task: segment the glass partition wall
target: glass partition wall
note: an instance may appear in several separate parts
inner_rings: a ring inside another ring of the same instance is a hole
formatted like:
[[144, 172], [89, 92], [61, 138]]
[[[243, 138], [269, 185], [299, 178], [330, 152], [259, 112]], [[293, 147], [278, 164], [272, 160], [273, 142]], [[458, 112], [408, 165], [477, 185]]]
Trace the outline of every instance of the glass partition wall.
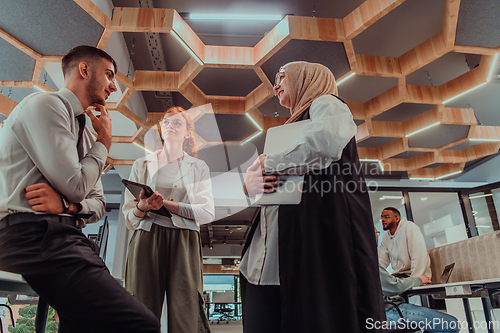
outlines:
[[382, 230], [380, 215], [384, 207], [393, 207], [398, 209], [403, 217], [406, 217], [418, 225], [424, 237], [428, 250], [437, 247], [500, 230], [498, 212], [500, 212], [500, 182], [472, 189], [462, 188], [453, 189], [447, 188], [379, 188], [375, 191], [369, 193], [371, 204], [373, 221], [375, 226], [381, 233], [379, 239], [386, 232]]
[[420, 227], [428, 250], [437, 247], [463, 240], [468, 238], [459, 199], [458, 193], [420, 192], [409, 192], [410, 204], [414, 222]]
[[493, 207], [492, 193], [485, 194], [480, 192], [469, 195], [469, 199], [471, 204], [472, 210], [472, 214], [474, 218], [477, 230], [479, 235], [487, 234], [494, 231], [493, 222], [494, 219], [498, 225], [498, 219], [496, 219], [496, 210], [494, 206]]

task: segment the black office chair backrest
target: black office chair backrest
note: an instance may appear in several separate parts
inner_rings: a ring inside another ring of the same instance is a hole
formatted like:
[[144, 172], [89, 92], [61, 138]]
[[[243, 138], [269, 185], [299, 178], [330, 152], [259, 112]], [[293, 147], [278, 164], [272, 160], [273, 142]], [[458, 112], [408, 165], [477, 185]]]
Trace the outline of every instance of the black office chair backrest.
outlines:
[[99, 255], [102, 259], [104, 262], [106, 258], [107, 246], [107, 245], [109, 233], [109, 226], [108, 217], [106, 216], [103, 224], [99, 229], [98, 237], [96, 243], [99, 246], [100, 250]]

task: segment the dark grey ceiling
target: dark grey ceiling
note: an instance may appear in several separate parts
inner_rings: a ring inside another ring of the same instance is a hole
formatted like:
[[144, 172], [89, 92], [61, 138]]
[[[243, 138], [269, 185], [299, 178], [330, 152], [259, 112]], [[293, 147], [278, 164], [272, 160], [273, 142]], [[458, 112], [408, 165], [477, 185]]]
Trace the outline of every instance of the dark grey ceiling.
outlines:
[[278, 98], [274, 95], [272, 98], [268, 100], [264, 103], [258, 108], [261, 113], [265, 116], [286, 116], [286, 117], [290, 116], [290, 110], [282, 106], [279, 102]]
[[426, 168], [433, 168], [438, 167], [445, 164], [446, 163], [436, 163], [423, 167]]
[[203, 68], [201, 72], [194, 78], [193, 83], [199, 87], [206, 95], [237, 96], [244, 97], [260, 85], [262, 82], [253, 69], [225, 68]]
[[483, 125], [496, 126], [500, 126], [500, 80], [498, 76], [500, 73], [500, 66], [497, 66], [497, 69], [494, 73], [492, 81], [488, 84], [463, 96], [458, 98], [453, 101], [446, 104], [447, 107], [472, 108], [479, 123]]
[[299, 61], [306, 61], [314, 63], [321, 63], [330, 69], [337, 78], [347, 73], [350, 69], [350, 67], [343, 43], [302, 40], [291, 40], [261, 66], [268, 79], [274, 84], [276, 74], [280, 67], [290, 62]]
[[384, 56], [398, 57], [441, 31], [441, 27], [443, 7], [443, 0], [407, 0], [400, 5], [359, 35], [352, 40], [356, 54], [364, 54]]
[[428, 129], [410, 136], [408, 141], [409, 147], [430, 148], [438, 148], [465, 138], [467, 137], [470, 127], [465, 125], [458, 125], [440, 124]]
[[73, 1], [57, 0], [23, 0], [19, 1], [7, 0], [0, 0], [0, 28], [21, 42], [27, 45], [35, 51], [43, 55], [63, 55], [71, 48], [82, 44], [96, 46], [104, 30], [105, 29]]
[[165, 56], [166, 66], [168, 71], [180, 71], [189, 60], [191, 57], [188, 53], [171, 34], [160, 34], [162, 44]]
[[366, 147], [377, 148], [384, 145], [394, 141], [398, 139], [399, 138], [385, 137], [371, 137], [367, 139], [357, 143], [357, 147]]
[[243, 145], [225, 145], [221, 144], [217, 145], [209, 145], [202, 148], [198, 153], [198, 157], [206, 162], [212, 173], [228, 172], [236, 169], [237, 172], [244, 172], [246, 169], [254, 160], [258, 155], [257, 148], [250, 142]]
[[[157, 93], [153, 91], [142, 91], [136, 93], [142, 93], [143, 96], [148, 110], [150, 112], [163, 112], [165, 111], [163, 105], [158, 97], [159, 95], [155, 94]], [[176, 104], [175, 104], [177, 106], [181, 106]]]
[[250, 35], [244, 34], [238, 35], [233, 32], [229, 32], [231, 33], [224, 35], [204, 33], [199, 33], [198, 36], [202, 41], [206, 45], [233, 46], [248, 47], [252, 47], [260, 41], [264, 36], [264, 34], [260, 35]]
[[[273, 29], [277, 22], [278, 21], [262, 21], [256, 26], [254, 22], [250, 21], [241, 21], [237, 20], [229, 21], [218, 21], [214, 20], [207, 21], [203, 21], [185, 20], [193, 30], [193, 31], [201, 34], [200, 38], [204, 41], [213, 42], [205, 44], [210, 45], [239, 46], [254, 46], [258, 41], [264, 37], [266, 33]], [[244, 44], [242, 44], [238, 37], [243, 38]], [[224, 40], [224, 44], [219, 43], [220, 38]], [[231, 38], [221, 38], [226, 36]], [[212, 37], [219, 37], [217, 38], [210, 38]]]
[[[245, 1], [222, 0], [214, 1], [196, 1], [174, 0], [154, 0], [155, 7], [166, 8], [174, 8], [179, 12], [214, 13], [218, 13], [222, 12], [229, 13], [264, 13], [275, 14], [291, 14], [301, 16], [311, 16], [335, 18], [343, 18], [364, 2], [363, 0], [317, 0], [313, 2], [304, 1], [304, 0], [270, 1], [255, 0]], [[114, 0], [113, 3], [117, 6], [122, 3], [132, 3], [135, 1], [129, 0]]]
[[[39, 53], [62, 54], [78, 43], [96, 45], [103, 28], [73, 1], [51, 0], [38, 1], [32, 0], [12, 1], [0, 0], [0, 27]], [[442, 30], [443, 0], [407, 0], [372, 25], [353, 40], [355, 51], [360, 54], [399, 56]], [[219, 0], [215, 1], [153, 0], [153, 7], [173, 8], [179, 12], [198, 12], [251, 13], [255, 11], [319, 17], [343, 18], [364, 2], [364, 0], [320, 0], [313, 2], [301, 0], [275, 1], [247, 1]], [[496, 47], [500, 45], [499, 0], [461, 0], [456, 44]], [[292, 40], [274, 54], [262, 67], [272, 83], [279, 66], [291, 61], [302, 60], [322, 63], [331, 68], [337, 78], [350, 71], [343, 44], [331, 42]], [[224, 22], [205, 22], [186, 20], [206, 45], [254, 46], [277, 22], [260, 23]], [[206, 95], [245, 96], [261, 83], [253, 70], [204, 68], [193, 81]], [[481, 56], [470, 54], [450, 53], [407, 76], [407, 84], [432, 85], [437, 86], [467, 72], [479, 63]], [[445, 106], [473, 108], [480, 123], [487, 125], [500, 125], [500, 112], [496, 112], [500, 104], [499, 81], [500, 69], [497, 65], [492, 81], [488, 85], [450, 103]], [[365, 102], [395, 86], [396, 78], [356, 76], [339, 86], [339, 95], [348, 102]], [[17, 80], [31, 80], [34, 63], [32, 59], [0, 38], [0, 59], [7, 59], [0, 67], [0, 81], [13, 77]], [[253, 124], [243, 116], [231, 115], [214, 115], [223, 140], [241, 140], [256, 131]], [[145, 33], [123, 33], [133, 66], [140, 70], [153, 70]], [[178, 71], [190, 60], [190, 54], [169, 34], [159, 34], [165, 56], [165, 63], [167, 71]], [[432, 105], [403, 103], [372, 119], [378, 121], [405, 121], [432, 108]], [[439, 132], [443, 125], [425, 132], [422, 137], [437, 134], [447, 138], [434, 140], [433, 145], [441, 146], [466, 135], [465, 127], [455, 128], [452, 134]], [[274, 96], [258, 108], [266, 116], [289, 116], [289, 111], [279, 105]], [[164, 107], [152, 91], [136, 92], [144, 96], [149, 112], [162, 112]], [[1, 93], [19, 101], [27, 94], [38, 90], [22, 88], [0, 88]], [[383, 137], [369, 139], [360, 143], [359, 147], [378, 147], [396, 139]], [[261, 134], [244, 145], [261, 153], [266, 134]], [[173, 103], [188, 109], [192, 104], [179, 93], [173, 92]], [[112, 5], [139, 7], [139, 0], [114, 0]], [[208, 139], [217, 136], [214, 131], [203, 133]], [[420, 135], [410, 137], [412, 143], [420, 142]], [[45, 83], [55, 89], [49, 76]], [[411, 152], [400, 159], [415, 155]], [[45, 74], [43, 69], [41, 79], [43, 83]]]
[[[149, 112], [164, 112], [163, 104], [161, 102], [161, 96], [155, 92], [151, 91], [137, 91], [133, 94], [138, 93], [143, 95], [147, 108]], [[179, 106], [185, 109], [185, 110], [189, 109], [192, 105], [182, 94], [176, 92], [172, 92], [173, 104], [175, 106]]]
[[431, 104], [402, 103], [388, 110], [373, 118], [373, 120], [378, 121], [384, 121], [403, 122], [410, 119], [431, 109], [435, 106]]
[[[465, 54], [453, 52], [450, 52], [416, 71], [410, 74], [406, 78], [406, 84], [416, 85], [439, 86], [467, 72], [474, 67], [470, 67], [468, 63], [468, 59]], [[479, 59], [473, 66], [479, 64], [480, 56]]]
[[483, 142], [477, 141], [467, 141], [457, 145], [449, 148], [446, 150], [462, 150], [476, 145], [481, 143]]
[[410, 151], [406, 151], [406, 152], [393, 156], [392, 158], [402, 159], [406, 159], [414, 157], [419, 155], [423, 153], [422, 152]]
[[457, 26], [457, 32], [455, 42], [458, 45], [463, 45], [485, 47], [496, 48], [500, 47], [500, 21], [499, 17], [500, 7], [500, 1], [496, 0], [461, 0]]
[[147, 45], [145, 34], [141, 32], [124, 32], [123, 35], [126, 42], [127, 46], [133, 66], [135, 70], [153, 70], [153, 66], [148, 53], [148, 43]]
[[214, 114], [207, 114], [203, 116], [195, 123], [196, 131], [201, 137], [208, 141], [242, 141], [258, 131], [256, 127], [249, 118], [244, 115], [216, 114], [214, 118]]
[[[72, 0], [0, 0], [0, 28], [41, 54], [64, 54], [72, 47], [79, 44], [97, 45], [103, 29]], [[352, 40], [357, 54], [389, 56], [398, 57], [441, 31], [444, 0], [407, 0]], [[343, 18], [364, 2], [364, 0], [320, 0], [316, 1], [292, 0], [259, 1], [255, 0], [236, 1], [232, 0], [153, 0], [153, 7], [173, 8], [179, 12], [242, 12], [249, 13], [253, 11], [334, 18]], [[500, 47], [500, 0], [461, 0], [456, 43], [462, 45]], [[337, 78], [351, 70], [342, 43], [320, 42], [293, 40], [287, 44], [262, 66], [272, 83], [278, 67], [290, 61], [303, 60], [323, 63], [332, 69]], [[206, 45], [254, 46], [277, 23], [199, 22], [186, 21]], [[206, 161], [213, 173], [224, 172], [239, 168], [243, 171], [262, 150], [267, 135], [263, 133], [243, 145], [226, 145], [208, 146], [200, 150], [199, 157]], [[194, 81], [208, 95], [243, 96], [260, 84], [253, 71], [205, 68]], [[479, 63], [481, 55], [450, 53], [407, 76], [407, 83], [437, 86], [470, 70]], [[500, 82], [498, 65], [489, 84], [445, 105], [451, 107], [473, 108], [481, 124], [500, 126]], [[206, 117], [196, 123], [198, 132], [208, 140], [242, 140], [256, 131], [255, 126], [243, 115], [215, 115], [209, 121]], [[365, 102], [395, 86], [397, 79], [389, 78], [357, 76], [340, 85], [340, 96], [348, 102]], [[31, 80], [34, 64], [32, 59], [0, 38], [0, 80]], [[432, 147], [441, 146], [465, 137], [469, 126], [441, 125], [409, 138], [411, 144]], [[153, 70], [145, 33], [123, 33], [133, 67], [138, 70]], [[165, 66], [168, 71], [178, 71], [190, 60], [190, 55], [170, 34], [159, 34], [165, 56]], [[433, 105], [403, 103], [374, 118], [379, 121], [405, 121], [432, 108]], [[243, 221], [247, 223], [255, 215], [255, 207], [215, 223], [214, 234], [224, 236], [224, 223]], [[288, 116], [289, 112], [273, 97], [258, 108], [265, 116]], [[135, 91], [133, 97], [143, 94], [148, 111], [163, 112], [163, 106], [152, 91]], [[27, 95], [38, 90], [30, 88], [0, 88], [0, 93], [18, 102]], [[383, 137], [373, 137], [359, 143], [359, 147], [378, 147], [398, 139]], [[365, 163], [367, 179], [382, 176], [377, 163]], [[187, 109], [192, 105], [180, 93], [172, 92], [173, 103]], [[113, 6], [139, 7], [139, 0], [113, 0]], [[102, 178], [107, 192], [111, 186], [122, 188], [118, 178], [109, 183], [107, 175]], [[406, 172], [383, 172], [384, 178], [407, 178]], [[402, 159], [417, 156], [422, 153], [409, 151], [395, 156]], [[475, 144], [468, 142], [449, 149], [464, 149]], [[46, 85], [55, 88], [53, 82], [47, 77]], [[206, 245], [208, 233], [201, 234]], [[238, 231], [231, 234], [242, 238]], [[44, 82], [45, 70], [40, 78]], [[120, 69], [125, 75], [128, 70]], [[0, 114], [0, 120], [6, 119]]]
[[368, 76], [362, 76], [356, 75], [339, 85], [339, 96], [346, 101], [363, 103], [379, 95], [397, 85], [397, 79], [395, 78]]
[[192, 103], [187, 100], [183, 95], [177, 92], [172, 92], [172, 94], [174, 101], [174, 105], [177, 106], [183, 107], [186, 111], [187, 110], [192, 106]]
[[[153, 70], [151, 59], [148, 48], [148, 42], [146, 33], [132, 32], [123, 33], [132, 62], [135, 70]], [[165, 58], [165, 62], [166, 70], [171, 71], [180, 71], [185, 64], [189, 61], [190, 57], [189, 53], [169, 34], [161, 33], [159, 36]]]
[[2, 64], [0, 67], [0, 80], [13, 81], [31, 81], [35, 64], [35, 60], [6, 41], [0, 38], [0, 59], [2, 59]]

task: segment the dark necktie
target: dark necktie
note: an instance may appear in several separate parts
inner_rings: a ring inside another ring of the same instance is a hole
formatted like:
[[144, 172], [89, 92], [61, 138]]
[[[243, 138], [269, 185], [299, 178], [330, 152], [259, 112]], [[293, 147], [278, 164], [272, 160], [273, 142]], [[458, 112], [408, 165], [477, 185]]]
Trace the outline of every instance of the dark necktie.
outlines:
[[77, 121], [78, 119], [79, 127], [79, 131], [78, 135], [77, 148], [78, 154], [80, 161], [84, 156], [83, 138], [83, 134], [85, 126], [85, 114], [82, 114], [76, 117]]

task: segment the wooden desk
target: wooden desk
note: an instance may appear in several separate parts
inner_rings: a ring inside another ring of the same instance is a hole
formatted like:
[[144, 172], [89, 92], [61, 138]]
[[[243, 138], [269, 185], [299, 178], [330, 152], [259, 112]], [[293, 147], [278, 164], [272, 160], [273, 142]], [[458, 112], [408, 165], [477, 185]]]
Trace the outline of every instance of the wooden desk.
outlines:
[[[475, 332], [468, 298], [476, 298], [480, 297], [482, 301], [484, 315], [487, 323], [492, 321], [490, 313], [493, 308], [499, 308], [500, 306], [498, 299], [495, 295], [500, 292], [500, 278], [493, 278], [495, 279], [490, 279], [449, 283], [414, 287], [406, 292], [404, 295], [411, 296], [416, 295], [427, 296], [431, 296], [436, 299], [455, 298], [462, 298], [467, 321], [469, 325], [469, 332], [473, 333]], [[428, 307], [428, 298], [421, 297], [423, 305]], [[493, 330], [488, 326], [488, 332], [493, 333]]]

